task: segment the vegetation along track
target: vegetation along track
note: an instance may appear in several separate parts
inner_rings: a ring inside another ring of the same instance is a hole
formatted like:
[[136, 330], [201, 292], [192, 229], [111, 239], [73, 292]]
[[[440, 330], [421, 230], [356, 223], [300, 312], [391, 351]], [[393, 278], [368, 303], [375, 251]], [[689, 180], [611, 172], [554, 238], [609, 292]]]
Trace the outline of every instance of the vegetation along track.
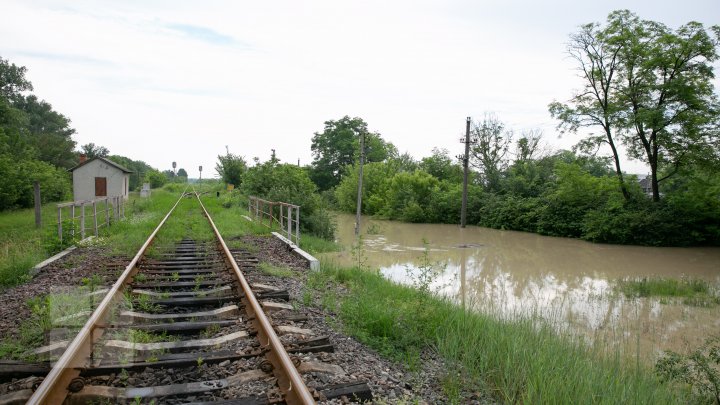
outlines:
[[[329, 400], [372, 400], [372, 395], [367, 384], [356, 380], [344, 381], [345, 372], [324, 354], [319, 361], [313, 354], [333, 353], [333, 347], [326, 337], [315, 336], [311, 330], [302, 328], [304, 317], [293, 314], [288, 292], [281, 287], [263, 283], [256, 268], [258, 261], [247, 249], [230, 249], [221, 236], [197, 193], [183, 194], [149, 237], [47, 375], [36, 388], [17, 391], [0, 398], [0, 403], [67, 404], [101, 403], [306, 404]], [[38, 349], [38, 355], [57, 349], [57, 345]]]

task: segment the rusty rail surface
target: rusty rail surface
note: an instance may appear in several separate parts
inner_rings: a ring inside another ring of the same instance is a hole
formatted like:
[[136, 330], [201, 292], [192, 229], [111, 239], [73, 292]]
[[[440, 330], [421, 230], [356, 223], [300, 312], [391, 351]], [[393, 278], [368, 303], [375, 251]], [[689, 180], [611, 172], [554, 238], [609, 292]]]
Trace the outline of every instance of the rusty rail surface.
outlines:
[[305, 384], [268, 319], [245, 278], [216, 226], [196, 192], [197, 198], [220, 244], [228, 262], [232, 267], [237, 278], [245, 294], [244, 298], [249, 304], [248, 310], [254, 314], [259, 338], [262, 345], [269, 346], [268, 356], [274, 367], [273, 372], [278, 380], [278, 384], [285, 395], [285, 399], [288, 404], [314, 404], [315, 400]]
[[112, 304], [121, 292], [122, 288], [136, 270], [136, 265], [152, 242], [157, 234], [185, 195], [185, 190], [170, 210], [151, 234], [117, 280], [77, 335], [28, 401], [27, 404], [61, 404], [68, 394], [68, 387], [73, 379], [79, 376], [79, 368], [86, 357], [91, 353], [93, 342], [101, 337], [104, 329], [96, 327], [99, 323], [103, 322]]

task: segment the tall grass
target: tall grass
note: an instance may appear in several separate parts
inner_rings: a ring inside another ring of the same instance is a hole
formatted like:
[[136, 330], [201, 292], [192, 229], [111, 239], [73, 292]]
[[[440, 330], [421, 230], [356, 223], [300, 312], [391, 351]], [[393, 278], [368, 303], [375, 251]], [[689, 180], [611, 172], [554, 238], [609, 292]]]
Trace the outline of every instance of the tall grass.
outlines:
[[457, 387], [487, 391], [499, 402], [538, 404], [581, 403], [673, 403], [684, 402], [685, 391], [661, 383], [650, 370], [636, 364], [627, 365], [621, 355], [611, 356], [566, 334], [561, 334], [538, 318], [524, 317], [502, 320], [491, 315], [468, 312], [444, 299], [390, 282], [377, 273], [339, 267], [322, 262], [320, 272], [311, 275], [307, 285], [318, 295], [334, 294], [330, 284], [344, 284], [350, 292], [344, 297], [320, 301], [333, 303], [331, 310], [337, 311], [349, 333], [387, 356], [405, 361], [412, 366], [424, 350], [436, 350], [445, 361], [448, 369], [444, 384], [450, 402], [461, 403]]
[[[4, 212], [0, 213], [0, 288], [16, 285], [29, 280], [29, 272], [35, 265], [57, 252], [60, 246], [57, 241], [56, 214], [56, 203], [43, 205], [42, 212], [43, 228], [37, 229], [34, 224], [34, 211], [30, 209]], [[150, 198], [140, 198], [133, 193], [125, 206], [126, 219], [115, 222], [109, 227], [100, 228], [100, 238], [95, 244], [110, 246], [112, 254], [132, 256], [146, 239], [162, 217], [169, 209], [180, 195], [162, 190], [154, 190]]]
[[690, 279], [684, 278], [680, 279], [660, 278], [652, 279], [645, 278], [639, 279], [619, 280], [617, 287], [623, 294], [629, 297], [649, 297], [653, 296], [662, 297], [680, 297], [684, 298], [683, 302], [687, 305], [708, 307], [720, 304], [720, 292], [708, 282], [700, 279]]

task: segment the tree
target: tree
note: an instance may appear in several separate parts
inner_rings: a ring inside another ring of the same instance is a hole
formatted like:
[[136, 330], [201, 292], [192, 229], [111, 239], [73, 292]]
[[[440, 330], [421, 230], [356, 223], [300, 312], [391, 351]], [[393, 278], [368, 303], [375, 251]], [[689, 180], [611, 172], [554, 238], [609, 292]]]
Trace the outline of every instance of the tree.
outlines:
[[81, 146], [81, 153], [85, 154], [88, 160], [99, 157], [107, 157], [109, 154], [109, 150], [103, 146], [97, 145], [93, 143], [89, 143]]
[[147, 171], [144, 178], [143, 183], [150, 183], [151, 188], [158, 188], [163, 186], [167, 182], [168, 178], [162, 173], [155, 169], [150, 169], [152, 170]]
[[29, 96], [17, 98], [14, 106], [25, 113], [26, 119], [25, 127], [29, 144], [37, 150], [38, 159], [60, 167], [69, 168], [75, 165], [77, 160], [74, 150], [77, 143], [71, 138], [75, 131], [70, 125], [70, 120], [63, 115], [53, 110], [50, 104], [42, 100], [38, 100], [34, 94]]
[[541, 139], [543, 134], [541, 130], [532, 130], [523, 132], [517, 142], [515, 157], [515, 162], [521, 162], [521, 163], [536, 159], [539, 152]]
[[185, 177], [183, 178], [187, 179], [188, 175], [185, 169], [184, 168], [180, 168], [177, 173], [177, 176], [180, 177]]
[[21, 92], [33, 90], [33, 85], [25, 78], [25, 74], [28, 68], [22, 66], [19, 67], [0, 57], [0, 97], [11, 100], [15, 100], [19, 96]]
[[481, 122], [473, 122], [471, 130], [471, 139], [472, 145], [470, 151], [470, 161], [480, 172], [482, 182], [486, 189], [492, 191], [497, 191], [500, 187], [501, 174], [507, 167], [507, 161], [506, 157], [511, 143], [513, 135], [511, 131], [506, 130], [504, 124], [495, 116], [487, 113]]
[[[641, 20], [627, 10], [610, 13], [606, 30], [609, 40], [621, 45], [620, 58], [621, 62], [617, 82], [618, 101], [623, 115], [623, 141], [627, 145], [630, 156], [649, 164], [654, 202], [660, 200], [659, 184], [676, 174], [681, 166], [692, 162], [717, 160], [718, 127], [720, 107], [711, 81], [714, 77], [712, 63], [718, 59], [716, 48], [720, 40], [720, 26], [713, 27], [714, 37], [708, 34], [701, 23], [691, 22], [674, 31], [659, 23]], [[664, 171], [663, 177], [659, 178], [659, 171]]]
[[322, 192], [335, 186], [340, 182], [344, 168], [354, 163], [359, 158], [359, 136], [365, 134], [365, 159], [366, 163], [383, 161], [388, 158], [397, 156], [397, 149], [390, 143], [386, 143], [378, 133], [372, 133], [368, 131], [366, 122], [358, 117], [352, 118], [346, 116], [336, 121], [330, 120], [325, 122], [323, 132], [314, 134], [311, 147], [313, 157], [311, 177]]
[[[703, 28], [702, 24], [691, 22], [674, 31], [660, 23], [642, 20], [626, 9], [609, 14], [605, 28], [596, 23], [584, 25], [578, 34], [572, 36], [568, 51], [578, 63], [586, 86], [566, 104], [552, 102], [549, 107], [552, 115], [561, 120], [560, 127], [574, 131], [581, 127], [601, 126], [605, 136], [589, 136], [582, 142], [586, 149], [606, 142], [611, 148], [620, 185], [626, 200], [630, 197], [622, 175], [616, 141], [618, 137], [628, 149], [628, 154], [647, 163], [650, 168], [654, 201], [660, 201], [659, 183], [676, 173], [682, 165], [698, 161], [717, 162], [718, 124], [720, 107], [711, 82], [713, 77], [712, 62], [718, 59], [716, 48], [720, 40], [720, 26], [711, 26], [712, 36]], [[665, 174], [661, 179], [657, 176], [662, 170]]]
[[579, 75], [583, 82], [583, 87], [573, 95], [568, 104], [555, 101], [548, 106], [552, 116], [560, 121], [558, 127], [562, 132], [569, 131], [575, 133], [581, 128], [599, 126], [603, 131], [602, 135], [588, 134], [583, 144], [585, 149], [598, 148], [606, 144], [611, 150], [620, 187], [625, 199], [629, 199], [630, 195], [625, 184], [615, 137], [622, 118], [620, 108], [616, 100], [614, 83], [617, 79], [617, 72], [620, 67], [620, 52], [623, 46], [610, 40], [597, 22], [582, 26], [578, 33], [571, 35], [567, 50], [569, 54], [579, 66]]
[[138, 161], [119, 155], [109, 155], [107, 158], [123, 166], [132, 171], [129, 177], [129, 190], [136, 190], [140, 188], [142, 179], [144, 178], [145, 173], [154, 170], [153, 168], [143, 161]]
[[247, 170], [247, 164], [243, 157], [228, 153], [225, 155], [218, 155], [218, 162], [215, 168], [217, 172], [225, 183], [232, 184], [236, 187], [239, 187], [242, 183], [243, 177]]
[[456, 161], [451, 158], [447, 149], [433, 148], [431, 156], [422, 158], [419, 167], [426, 172], [441, 180], [447, 180], [453, 183], [461, 183], [463, 179], [463, 168]]

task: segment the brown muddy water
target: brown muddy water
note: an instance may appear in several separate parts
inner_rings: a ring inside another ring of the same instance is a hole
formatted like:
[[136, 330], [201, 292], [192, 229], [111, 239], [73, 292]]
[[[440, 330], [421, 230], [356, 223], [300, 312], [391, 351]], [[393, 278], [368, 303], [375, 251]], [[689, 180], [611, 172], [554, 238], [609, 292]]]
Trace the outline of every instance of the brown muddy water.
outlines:
[[[470, 226], [464, 229], [456, 225], [434, 224], [414, 224], [365, 218], [362, 219], [363, 259], [367, 267], [380, 270], [385, 277], [398, 282], [412, 285], [420, 274], [424, 262], [432, 263], [434, 278], [431, 285], [433, 289], [452, 298], [460, 305], [504, 318], [530, 316], [542, 318], [558, 329], [582, 337], [613, 353], [617, 350], [651, 363], [663, 350], [683, 351], [699, 346], [708, 336], [720, 334], [720, 307], [704, 308], [683, 305], [682, 299], [642, 298], [626, 298], [615, 289], [618, 280], [633, 278], [696, 278], [708, 281], [716, 287], [720, 286], [720, 248], [661, 248], [596, 244], [574, 239], [550, 237], [521, 232], [505, 231]], [[323, 259], [347, 266], [356, 263], [358, 257], [351, 247], [354, 242], [354, 215], [337, 214], [337, 240], [344, 247], [342, 252], [321, 255]]]

